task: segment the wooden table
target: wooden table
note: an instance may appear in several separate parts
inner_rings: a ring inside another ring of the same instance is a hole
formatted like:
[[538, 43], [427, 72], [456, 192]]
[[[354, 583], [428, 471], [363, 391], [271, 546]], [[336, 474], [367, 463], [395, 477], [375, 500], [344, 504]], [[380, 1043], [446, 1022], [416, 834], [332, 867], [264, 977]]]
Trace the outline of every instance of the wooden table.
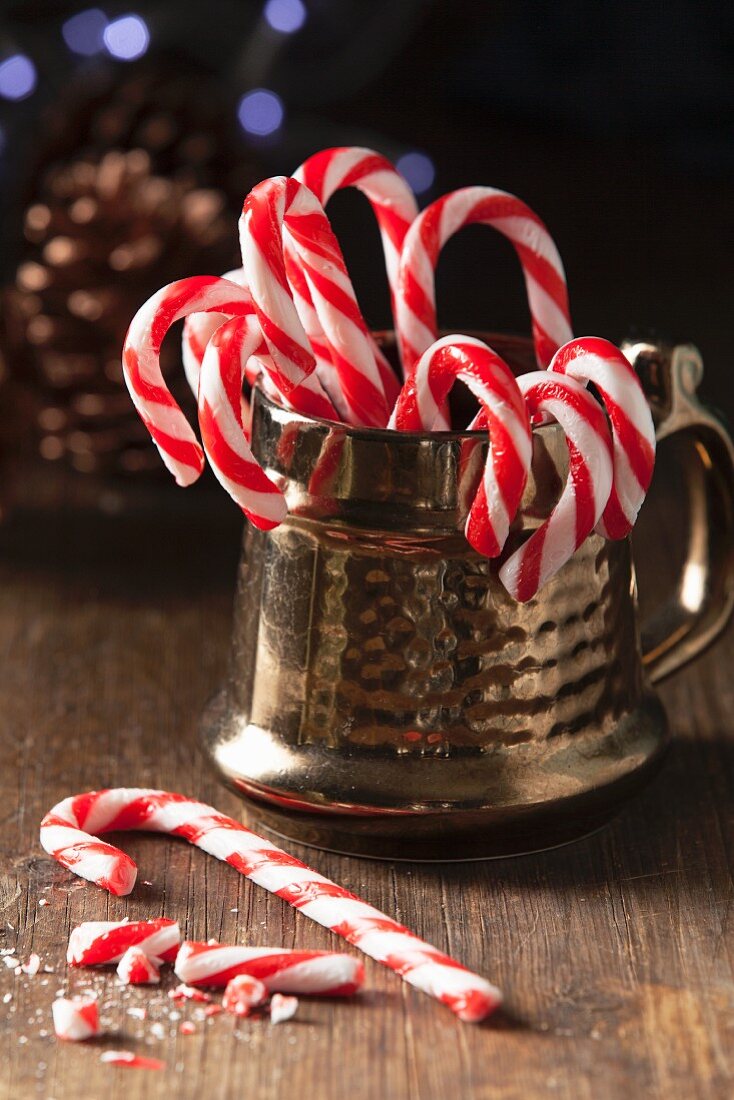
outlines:
[[[368, 991], [351, 1004], [303, 1002], [296, 1020], [278, 1027], [221, 1016], [199, 1023], [197, 1008], [183, 1006], [180, 1017], [197, 1021], [194, 1036], [180, 1035], [165, 989], [120, 988], [113, 972], [68, 971], [63, 958], [70, 928], [83, 920], [166, 915], [180, 919], [188, 937], [325, 948], [334, 942], [328, 933], [222, 865], [184, 844], [131, 834], [123, 843], [140, 864], [142, 882], [129, 899], [116, 899], [66, 873], [38, 848], [38, 825], [43, 812], [64, 795], [106, 785], [160, 786], [190, 793], [236, 815], [240, 804], [206, 772], [196, 746], [197, 717], [224, 674], [238, 539], [236, 515], [221, 498], [163, 493], [164, 507], [129, 515], [113, 492], [103, 493], [99, 512], [58, 488], [48, 490], [45, 510], [19, 511], [0, 532], [0, 662], [1, 811], [0, 946], [13, 948], [22, 961], [34, 950], [51, 970], [31, 978], [0, 966], [0, 1097], [4, 1100], [107, 1100], [149, 1098], [375, 1100], [528, 1100], [547, 1096], [580, 1100], [729, 1097], [734, 1093], [734, 957], [732, 792], [734, 783], [734, 636], [662, 689], [676, 739], [657, 780], [603, 832], [564, 849], [513, 860], [453, 866], [391, 865], [295, 848], [298, 854], [498, 983], [506, 991], [508, 1009], [482, 1027], [463, 1026], [447, 1011], [368, 961]], [[110, 1035], [96, 1043], [60, 1046], [51, 1035], [50, 1005], [56, 991], [91, 987], [99, 992]], [[158, 1056], [170, 1067], [166, 1074], [102, 1066], [98, 1055], [110, 1046]], [[148, 1008], [144, 1021], [129, 1010]]]

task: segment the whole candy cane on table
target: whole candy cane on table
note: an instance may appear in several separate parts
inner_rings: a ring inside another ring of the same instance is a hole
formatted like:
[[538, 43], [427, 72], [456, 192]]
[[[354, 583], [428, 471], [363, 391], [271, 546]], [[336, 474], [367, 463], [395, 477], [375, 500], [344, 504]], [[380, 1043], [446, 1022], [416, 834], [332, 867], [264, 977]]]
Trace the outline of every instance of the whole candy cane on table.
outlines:
[[241, 974], [248, 974], [261, 980], [269, 991], [332, 996], [352, 996], [364, 983], [364, 968], [362, 963], [350, 955], [320, 951], [252, 947], [184, 941], [176, 961], [175, 972], [182, 981], [191, 986], [224, 986], [232, 978]]
[[[166, 333], [174, 322], [193, 312], [214, 312], [234, 316], [245, 315], [252, 312], [252, 303], [248, 292], [235, 284], [213, 276], [195, 276], [172, 283], [158, 291], [139, 309], [130, 325], [123, 348], [122, 361], [124, 377], [135, 407], [149, 431], [165, 464], [180, 485], [186, 486], [197, 480], [203, 469], [204, 461], [203, 452], [185, 416], [165, 384], [160, 365], [160, 349]], [[305, 368], [302, 377], [310, 372]]]
[[560, 348], [551, 361], [549, 370], [572, 377], [581, 382], [593, 384], [605, 406], [611, 426], [614, 458], [612, 491], [602, 516], [596, 527], [598, 533], [610, 539], [624, 538], [632, 529], [652, 478], [656, 448], [655, 431], [650, 407], [637, 374], [622, 352], [607, 340], [593, 337], [577, 338]]
[[553, 372], [539, 371], [519, 376], [517, 380], [532, 419], [554, 419], [565, 431], [569, 454], [569, 473], [560, 497], [550, 515], [532, 535], [504, 562], [499, 571], [499, 578], [509, 593], [520, 602], [527, 602], [570, 558], [594, 528], [608, 501], [612, 485], [612, 443], [604, 412], [599, 404], [580, 383], [571, 378]]
[[501, 1004], [501, 994], [493, 985], [409, 932], [406, 928], [241, 824], [211, 807], [178, 794], [155, 790], [121, 788], [87, 793], [63, 799], [42, 819], [39, 841], [46, 852], [77, 874], [118, 895], [130, 894], [138, 871], [130, 856], [92, 835], [107, 831], [132, 829], [161, 832], [182, 838], [229, 864], [252, 881], [276, 895], [395, 972], [407, 982], [445, 1004], [462, 1020], [477, 1023]]
[[530, 308], [537, 363], [540, 368], [546, 368], [556, 349], [572, 338], [566, 281], [560, 255], [545, 225], [529, 207], [513, 195], [489, 187], [468, 187], [443, 196], [423, 210], [408, 229], [401, 254], [395, 306], [395, 320], [404, 371], [408, 377], [420, 355], [435, 341], [438, 334], [435, 293], [435, 270], [441, 250], [449, 238], [466, 225], [478, 223], [492, 226], [512, 242], [522, 265]]
[[[289, 177], [273, 177], [256, 186], [247, 196], [239, 223], [244, 271], [260, 324], [276, 368], [286, 378], [296, 378], [295, 384], [315, 368], [315, 359], [296, 308], [286, 274], [282, 229], [287, 228], [296, 251], [341, 384], [344, 401], [352, 423], [384, 428], [389, 415], [389, 405], [366, 325], [360, 313], [340, 249], [320, 202], [306, 187]], [[289, 393], [276, 375], [273, 380], [281, 391]]]
[[171, 963], [177, 956], [181, 939], [178, 922], [163, 918], [148, 920], [107, 922], [95, 921], [82, 923], [71, 931], [66, 956], [69, 965], [85, 967], [118, 963], [129, 946], [139, 947], [150, 957]]
[[490, 446], [482, 482], [470, 510], [466, 525], [466, 538], [477, 551], [491, 557], [500, 553], [521, 500], [532, 458], [532, 441], [529, 417], [520, 389], [510, 369], [494, 351], [480, 340], [466, 336], [452, 335], [438, 340], [420, 357], [413, 375], [404, 385], [390, 420], [389, 427], [411, 431], [432, 431], [441, 415], [441, 409], [456, 379], [465, 383], [482, 404], [490, 435]]

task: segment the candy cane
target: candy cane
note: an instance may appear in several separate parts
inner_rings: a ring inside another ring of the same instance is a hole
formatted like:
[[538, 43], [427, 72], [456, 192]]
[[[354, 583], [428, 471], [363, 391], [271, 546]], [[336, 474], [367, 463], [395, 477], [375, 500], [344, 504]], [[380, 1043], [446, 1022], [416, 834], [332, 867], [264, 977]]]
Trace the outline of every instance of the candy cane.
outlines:
[[491, 557], [501, 551], [520, 503], [532, 457], [532, 439], [527, 410], [517, 383], [508, 366], [490, 347], [475, 338], [453, 335], [438, 340], [420, 358], [413, 376], [404, 386], [388, 426], [402, 430], [432, 431], [441, 415], [441, 408], [454, 382], [459, 379], [468, 386], [483, 405], [490, 434], [490, 446], [483, 479], [466, 523], [466, 538], [477, 551]]
[[[380, 231], [393, 310], [394, 306], [400, 255], [407, 230], [418, 213], [416, 200], [407, 182], [387, 159], [372, 150], [358, 147], [335, 147], [318, 152], [309, 158], [293, 173], [293, 177], [308, 187], [324, 208], [335, 193], [342, 188], [354, 187], [366, 196], [376, 217]], [[286, 230], [285, 239], [286, 265], [298, 311], [318, 360], [319, 352], [329, 354], [305, 278], [298, 276], [299, 261]], [[399, 388], [395, 374], [379, 348], [373, 343], [373, 350], [380, 372], [388, 401], [392, 404], [396, 398]], [[326, 388], [331, 393], [331, 387], [325, 382]]]
[[[243, 379], [260, 346], [261, 332], [255, 316], [233, 319], [220, 326], [211, 338], [205, 352], [199, 380], [199, 423], [206, 454], [217, 479], [254, 524], [261, 529], [271, 529], [284, 520], [287, 509], [283, 493], [264, 472], [255, 459], [248, 444], [249, 432], [249, 408], [242, 394]], [[287, 396], [278, 393], [273, 381], [272, 359], [258, 354], [258, 362], [266, 368], [262, 376], [265, 389], [276, 401], [305, 415], [335, 419], [337, 414], [313, 374]]]
[[608, 501], [612, 485], [612, 441], [602, 408], [581, 384], [569, 377], [541, 370], [519, 376], [517, 380], [532, 419], [540, 417], [555, 419], [566, 433], [570, 461], [568, 478], [560, 497], [549, 517], [508, 559], [499, 570], [500, 579], [509, 593], [522, 603], [531, 599], [548, 579], [553, 576], [572, 555], [594, 528]]
[[409, 983], [448, 1005], [463, 1021], [476, 1022], [487, 1016], [502, 1001], [498, 989], [409, 932], [403, 926], [216, 809], [178, 794], [146, 789], [120, 789], [90, 792], [62, 800], [42, 819], [39, 839], [44, 850], [75, 873], [118, 895], [128, 895], [134, 886], [137, 870], [133, 859], [90, 833], [136, 829], [178, 835], [232, 866], [247, 878], [278, 896], [398, 974]]
[[71, 999], [63, 998], [58, 998], [52, 1002], [52, 1013], [55, 1035], [60, 1039], [66, 1041], [83, 1041], [98, 1034], [100, 1029], [97, 1002], [95, 998], [87, 997], [76, 997]]
[[260, 344], [261, 333], [255, 317], [235, 319], [227, 322], [216, 331], [207, 345], [199, 380], [199, 424], [206, 454], [217, 479], [257, 527], [266, 530], [274, 528], [286, 517], [287, 507], [282, 491], [265, 473], [254, 458], [247, 441], [248, 433], [243, 420], [242, 401], [242, 388], [245, 363]]
[[[198, 397], [199, 374], [206, 347], [213, 334], [228, 319], [225, 313], [208, 312], [210, 313], [192, 313], [185, 318], [182, 336], [182, 360], [187, 381], [194, 397]], [[244, 312], [254, 314], [255, 308], [245, 284], [245, 279], [242, 267], [223, 273], [222, 278], [234, 283], [244, 289], [249, 299], [249, 309]], [[262, 347], [263, 354], [268, 351], [263, 338]]]
[[390, 408], [365, 322], [361, 316], [340, 249], [321, 205], [308, 188], [289, 177], [274, 177], [256, 186], [246, 198], [239, 225], [244, 269], [258, 318], [277, 371], [274, 382], [285, 393], [315, 368], [315, 359], [297, 312], [287, 278], [284, 258], [283, 231], [287, 227], [302, 269], [340, 381], [345, 405], [352, 422], [372, 426], [385, 426]]
[[243, 974], [251, 975], [263, 982], [269, 991], [332, 996], [351, 996], [363, 985], [365, 969], [359, 960], [344, 954], [320, 951], [291, 950], [283, 948], [260, 948], [184, 941], [176, 961], [175, 972], [182, 981], [192, 986], [224, 986], [235, 976]]
[[608, 341], [598, 338], [588, 337], [574, 340], [560, 349], [552, 359], [549, 370], [570, 376], [581, 382], [593, 384], [601, 397], [610, 420], [614, 454], [612, 491], [601, 519], [596, 526], [597, 532], [608, 538], [617, 539], [625, 537], [633, 527], [651, 481], [654, 468], [656, 441], [651, 411], [637, 374], [622, 352]]
[[396, 301], [396, 327], [404, 370], [409, 375], [420, 355], [435, 341], [438, 334], [435, 295], [435, 270], [441, 249], [452, 235], [467, 224], [480, 223], [492, 226], [511, 241], [521, 262], [529, 301], [538, 367], [546, 367], [556, 349], [572, 338], [565, 276], [559, 253], [544, 224], [531, 209], [514, 196], [494, 188], [470, 187], [446, 194], [424, 209], [408, 229], [401, 254]]
[[161, 370], [159, 358], [162, 342], [170, 326], [177, 320], [193, 312], [212, 312], [240, 316], [252, 311], [252, 303], [248, 292], [225, 279], [209, 276], [197, 276], [172, 283], [158, 291], [138, 310], [129, 328], [123, 349], [122, 360], [124, 377], [135, 407], [149, 431], [165, 464], [180, 485], [185, 486], [194, 482], [203, 471], [203, 452], [185, 416], [165, 384]]
[[293, 177], [308, 187], [324, 208], [339, 188], [354, 187], [363, 193], [369, 201], [379, 226], [385, 260], [388, 281], [391, 293], [395, 292], [400, 255], [407, 230], [419, 211], [416, 200], [408, 184], [389, 160], [372, 150], [358, 147], [335, 147], [320, 151], [310, 157], [293, 173]]
[[67, 963], [72, 966], [93, 966], [117, 963], [131, 946], [139, 947], [149, 957], [170, 962], [176, 959], [181, 939], [178, 922], [163, 918], [149, 920], [108, 922], [84, 922], [72, 930], [67, 949]]

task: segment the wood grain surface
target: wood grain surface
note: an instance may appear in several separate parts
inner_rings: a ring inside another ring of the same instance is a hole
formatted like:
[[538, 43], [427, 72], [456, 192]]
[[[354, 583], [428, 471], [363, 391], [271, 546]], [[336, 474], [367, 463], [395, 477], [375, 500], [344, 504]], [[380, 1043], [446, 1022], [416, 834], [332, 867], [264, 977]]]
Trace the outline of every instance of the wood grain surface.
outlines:
[[[111, 785], [159, 786], [189, 793], [236, 815], [241, 807], [208, 773], [196, 748], [197, 719], [225, 670], [238, 539], [235, 512], [171, 490], [165, 506], [128, 512], [114, 494], [103, 494], [101, 511], [50, 488], [44, 510], [20, 510], [0, 532], [0, 945], [24, 960], [35, 950], [49, 970], [30, 978], [0, 964], [0, 1096], [9, 1100], [142, 1100], [148, 1098], [375, 1100], [495, 1100], [730, 1097], [734, 1093], [733, 864], [734, 705], [733, 636], [662, 688], [675, 739], [659, 778], [603, 832], [566, 848], [513, 860], [463, 865], [389, 865], [291, 847], [297, 854], [503, 987], [507, 1009], [482, 1027], [463, 1025], [443, 1008], [368, 960], [366, 992], [352, 1003], [303, 1001], [296, 1019], [280, 1026], [219, 1016], [203, 1023], [196, 1006], [172, 1007], [169, 974], [160, 989], [122, 989], [112, 971], [68, 971], [63, 958], [70, 928], [82, 920], [163, 915], [179, 919], [188, 937], [328, 949], [334, 937], [226, 867], [183, 843], [131, 834], [123, 843], [140, 865], [139, 884], [130, 898], [120, 900], [76, 879], [45, 856], [37, 841], [41, 815], [65, 794]], [[58, 1044], [53, 1037], [50, 1006], [56, 992], [90, 988], [100, 993], [106, 1038], [87, 1044]], [[163, 1058], [167, 1072], [111, 1068], [98, 1059], [111, 1046]], [[183, 1019], [196, 1022], [191, 1037], [178, 1033]]]

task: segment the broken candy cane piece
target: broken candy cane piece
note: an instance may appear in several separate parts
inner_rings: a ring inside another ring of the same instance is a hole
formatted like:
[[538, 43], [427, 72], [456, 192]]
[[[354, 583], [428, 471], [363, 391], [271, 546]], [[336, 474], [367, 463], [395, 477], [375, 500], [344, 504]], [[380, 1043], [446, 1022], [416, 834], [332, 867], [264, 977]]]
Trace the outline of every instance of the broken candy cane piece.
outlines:
[[270, 1004], [270, 1020], [272, 1024], [276, 1024], [287, 1021], [293, 1017], [297, 1011], [299, 1002], [297, 998], [293, 996], [287, 996], [277, 993], [273, 995]]
[[168, 991], [168, 998], [175, 1001], [184, 1000], [190, 1000], [198, 1002], [210, 1002], [212, 999], [208, 994], [185, 983], [182, 983]]
[[149, 958], [139, 946], [131, 946], [124, 954], [117, 967], [117, 976], [122, 983], [127, 985], [156, 984], [160, 981], [159, 971], [153, 959]]
[[117, 963], [131, 945], [138, 947], [149, 957], [166, 962], [174, 962], [180, 943], [180, 930], [177, 922], [164, 918], [150, 920], [111, 922], [85, 922], [73, 929], [70, 936], [67, 952], [67, 962], [73, 966], [92, 966]]
[[165, 1062], [158, 1059], [137, 1055], [130, 1051], [119, 1051], [111, 1050], [103, 1052], [100, 1056], [100, 1062], [108, 1064], [130, 1068], [136, 1068], [158, 1070], [166, 1069]]
[[297, 993], [312, 995], [350, 996], [357, 992], [364, 982], [364, 968], [360, 959], [342, 953], [266, 947], [247, 947], [217, 943], [213, 945], [185, 940], [180, 948], [175, 967], [176, 975], [192, 985], [224, 986], [238, 974], [247, 974], [260, 980], [270, 992]]
[[54, 1030], [57, 1037], [64, 1041], [82, 1041], [98, 1034], [100, 1029], [99, 1025], [98, 1008], [96, 999], [91, 997], [76, 997], [71, 999], [59, 998], [52, 1003], [52, 1011]]
[[230, 980], [227, 985], [223, 997], [223, 1008], [234, 1015], [241, 1017], [245, 1017], [249, 1015], [252, 1009], [261, 1005], [267, 1000], [268, 994], [266, 986], [256, 978], [245, 974], [240, 974]]

